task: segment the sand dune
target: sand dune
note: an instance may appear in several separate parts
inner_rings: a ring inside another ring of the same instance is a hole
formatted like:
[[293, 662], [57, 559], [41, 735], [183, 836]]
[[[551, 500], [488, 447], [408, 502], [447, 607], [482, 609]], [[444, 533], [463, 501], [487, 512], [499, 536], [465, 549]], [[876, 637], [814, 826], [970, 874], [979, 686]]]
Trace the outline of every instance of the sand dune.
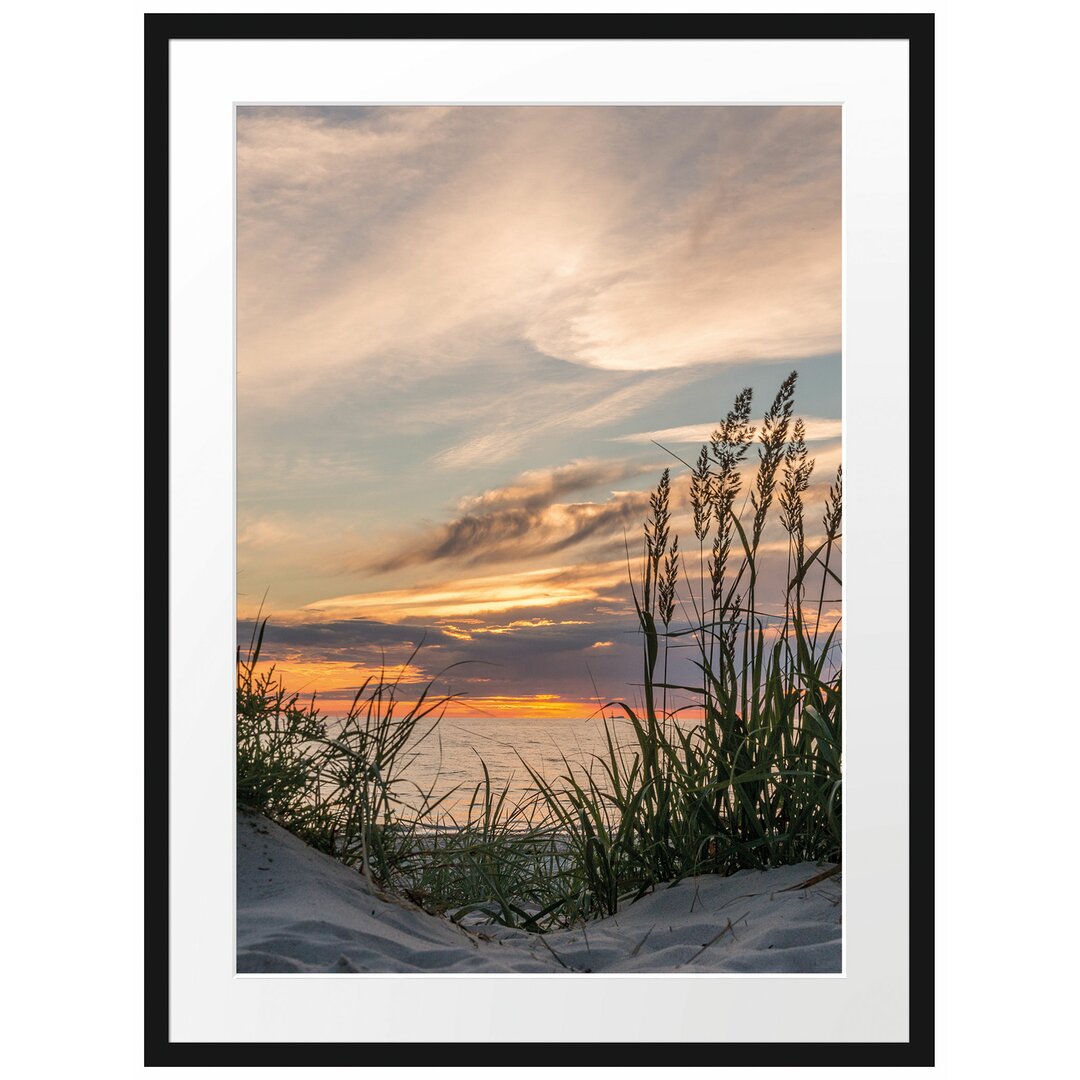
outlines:
[[551, 973], [584, 972], [685, 974], [719, 972], [836, 973], [841, 970], [840, 875], [807, 884], [828, 869], [810, 863], [765, 871], [743, 871], [729, 878], [699, 877], [661, 888], [608, 918], [579, 928], [540, 935], [490, 926], [468, 930], [371, 889], [364, 877], [309, 847], [259, 814], [238, 812], [237, 905], [238, 973]]

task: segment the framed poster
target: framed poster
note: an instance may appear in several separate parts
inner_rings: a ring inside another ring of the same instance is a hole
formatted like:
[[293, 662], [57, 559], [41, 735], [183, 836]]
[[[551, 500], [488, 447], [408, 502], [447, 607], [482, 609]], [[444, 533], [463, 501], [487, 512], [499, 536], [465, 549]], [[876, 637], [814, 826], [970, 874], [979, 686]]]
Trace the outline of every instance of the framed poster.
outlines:
[[563, 1063], [574, 1043], [602, 1043], [611, 1063], [666, 1063], [674, 1046], [737, 1064], [928, 1063], [932, 1058], [932, 750], [911, 740], [911, 580], [931, 573], [910, 542], [911, 477], [931, 446], [909, 430], [911, 384], [932, 377], [932, 17], [621, 17], [602, 38], [570, 16], [429, 17], [422, 34], [393, 16], [183, 16], [147, 16], [148, 407], [170, 483], [154, 496], [169, 523], [169, 703], [147, 708], [148, 806], [168, 805], [169, 858], [148, 846], [147, 1063], [310, 1064], [413, 1063], [436, 1044], [445, 1063], [492, 1062]]

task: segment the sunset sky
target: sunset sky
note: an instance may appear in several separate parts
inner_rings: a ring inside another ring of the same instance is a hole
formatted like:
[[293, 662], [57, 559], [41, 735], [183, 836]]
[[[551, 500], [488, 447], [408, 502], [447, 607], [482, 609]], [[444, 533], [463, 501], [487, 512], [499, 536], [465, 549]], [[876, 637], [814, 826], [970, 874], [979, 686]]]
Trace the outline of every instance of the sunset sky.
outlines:
[[[237, 118], [237, 552], [239, 639], [245, 645], [260, 603], [271, 617], [264, 650], [291, 690], [318, 691], [327, 711], [341, 710], [359, 683], [385, 665], [401, 677], [406, 698], [452, 663], [437, 688], [464, 694], [457, 716], [588, 716], [601, 697], [635, 700], [641, 658], [627, 582], [624, 535], [637, 564], [649, 491], [666, 465], [673, 466], [674, 528], [697, 573], [697, 545], [687, 519], [686, 470], [652, 441], [691, 461], [743, 386], [753, 386], [758, 419], [788, 371], [798, 370], [797, 413], [806, 418], [814, 469], [807, 529], [819, 529], [820, 502], [840, 460], [841, 202], [840, 109], [831, 107], [240, 107]], [[421, 639], [425, 644], [407, 669], [399, 670]]]

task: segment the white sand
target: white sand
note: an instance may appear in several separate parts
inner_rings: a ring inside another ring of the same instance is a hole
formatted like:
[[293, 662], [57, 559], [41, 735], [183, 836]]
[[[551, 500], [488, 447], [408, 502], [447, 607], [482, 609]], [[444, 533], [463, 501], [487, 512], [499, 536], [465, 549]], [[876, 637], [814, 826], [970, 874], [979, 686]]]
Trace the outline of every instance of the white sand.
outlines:
[[573, 972], [678, 973], [733, 972], [826, 973], [841, 971], [840, 875], [807, 885], [827, 868], [808, 863], [761, 872], [745, 870], [728, 878], [709, 876], [685, 880], [673, 887], [663, 886], [609, 918], [544, 936], [492, 926], [468, 930], [401, 902], [376, 894], [361, 875], [316, 851], [260, 815], [242, 810], [238, 815], [237, 909], [238, 973], [390, 973], [560, 973]]

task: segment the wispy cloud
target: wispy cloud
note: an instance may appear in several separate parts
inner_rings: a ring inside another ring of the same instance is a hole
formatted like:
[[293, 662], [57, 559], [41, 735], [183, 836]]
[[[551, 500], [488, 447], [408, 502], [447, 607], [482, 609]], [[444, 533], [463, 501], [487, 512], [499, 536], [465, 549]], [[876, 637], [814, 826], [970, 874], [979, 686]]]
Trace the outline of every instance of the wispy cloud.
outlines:
[[527, 470], [505, 485], [490, 489], [476, 496], [468, 496], [459, 502], [458, 509], [473, 514], [508, 509], [534, 510], [542, 508], [568, 494], [617, 483], [655, 471], [657, 467], [636, 462], [580, 460], [558, 466], [541, 469]]
[[460, 579], [410, 588], [334, 597], [307, 604], [303, 610], [326, 619], [346, 619], [356, 617], [392, 622], [408, 620], [441, 619], [507, 612], [519, 609], [545, 609], [615, 598], [625, 579], [626, 563], [615, 561], [595, 566], [542, 569], [516, 573]]
[[[721, 425], [721, 421], [713, 423], [701, 423], [650, 431], [627, 434], [611, 438], [614, 442], [676, 444], [702, 444], [709, 441], [713, 432]], [[802, 417], [806, 428], [806, 442], [822, 441], [841, 437], [842, 421], [838, 418]]]
[[334, 369], [368, 372], [392, 355], [420, 368], [467, 362], [481, 350], [517, 339], [568, 362], [609, 369], [650, 370], [703, 363], [817, 355], [838, 348], [839, 339], [840, 120], [837, 108], [691, 108], [404, 108], [332, 113], [261, 110], [238, 118], [239, 360], [244, 388], [275, 394], [285, 385], [316, 384]]
[[511, 458], [546, 434], [564, 428], [580, 431], [600, 428], [632, 415], [660, 397], [672, 387], [675, 377], [668, 373], [639, 376], [630, 384], [612, 390], [602, 385], [597, 373], [597, 385], [591, 389], [569, 384], [566, 388], [567, 395], [573, 394], [578, 407], [573, 410], [551, 411], [550, 406], [551, 389], [503, 397], [489, 413], [475, 418], [483, 429], [433, 456], [434, 463], [443, 468], [459, 468], [482, 464], [488, 465]]
[[451, 559], [465, 565], [512, 561], [555, 554], [593, 540], [610, 541], [639, 520], [647, 504], [647, 492], [620, 492], [603, 501], [561, 502], [557, 500], [571, 493], [612, 484], [653, 471], [656, 467], [638, 463], [582, 461], [550, 469], [528, 471], [509, 484], [463, 500], [459, 506], [461, 515], [401, 544], [395, 554], [369, 564], [379, 573]]
[[440, 621], [439, 626], [440, 632], [460, 641], [471, 641], [486, 635], [529, 635], [531, 631], [546, 630], [553, 627], [582, 626], [590, 625], [587, 620], [574, 620], [542, 618], [519, 619], [500, 624], [486, 623], [479, 619], [470, 618], [451, 621]]

